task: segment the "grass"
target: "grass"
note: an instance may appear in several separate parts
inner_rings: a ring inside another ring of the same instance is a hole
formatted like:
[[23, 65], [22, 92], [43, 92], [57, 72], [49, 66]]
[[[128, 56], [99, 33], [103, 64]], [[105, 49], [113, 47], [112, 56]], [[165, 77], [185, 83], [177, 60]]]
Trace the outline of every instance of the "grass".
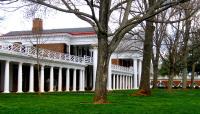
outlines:
[[0, 113], [4, 113], [7, 114], [11, 113], [22, 114], [51, 114], [196, 114], [200, 113], [200, 90], [174, 90], [171, 92], [162, 89], [162, 90], [152, 90], [152, 96], [146, 97], [137, 97], [127, 96], [134, 91], [114, 91], [109, 93], [108, 98], [111, 104], [96, 105], [92, 104], [93, 93], [46, 93], [39, 95], [35, 93], [28, 93], [18, 94], [14, 93], [10, 94], [0, 94]]

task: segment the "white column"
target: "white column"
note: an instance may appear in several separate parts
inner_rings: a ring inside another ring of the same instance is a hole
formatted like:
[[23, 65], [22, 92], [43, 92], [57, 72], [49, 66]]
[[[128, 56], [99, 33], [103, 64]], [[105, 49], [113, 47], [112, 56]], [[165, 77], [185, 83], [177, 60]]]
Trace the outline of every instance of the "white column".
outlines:
[[126, 83], [125, 79], [125, 75], [123, 75], [123, 89], [126, 89], [126, 84], [124, 83]]
[[131, 84], [131, 89], [133, 89], [133, 76], [131, 76], [131, 77], [130, 80], [131, 78], [130, 84], [131, 82], [130, 86]]
[[120, 76], [120, 91], [122, 88], [122, 86], [123, 82], [122, 84], [123, 79], [121, 74]]
[[29, 86], [29, 92], [34, 92], [34, 65], [32, 63], [30, 66], [30, 73]]
[[124, 89], [126, 89], [126, 75], [124, 75]]
[[80, 70], [80, 87], [79, 85], [80, 91], [84, 91], [85, 85], [84, 86], [85, 80], [84, 72], [85, 74], [84, 70]]
[[111, 76], [112, 78], [111, 66], [112, 62], [111, 64], [111, 59], [110, 57], [108, 69], [108, 73], [107, 86], [107, 90], [112, 90], [111, 85], [112, 85]]
[[122, 76], [122, 88], [121, 88], [123, 91], [124, 87], [124, 76], [122, 74], [121, 78]]
[[132, 80], [130, 80], [131, 78], [129, 75], [128, 80], [128, 89], [131, 89], [131, 85], [130, 81]]
[[80, 70], [80, 71], [79, 75], [80, 73], [79, 78], [79, 91], [82, 91], [82, 84], [83, 86], [82, 82], [83, 83], [82, 70]]
[[119, 75], [116, 75], [117, 80], [116, 81], [116, 89], [119, 90]]
[[122, 91], [124, 86], [123, 85], [124, 82], [123, 81], [123, 75], [121, 75], [121, 87]]
[[74, 69], [73, 74], [73, 90], [71, 91], [76, 91], [76, 69]]
[[116, 88], [116, 87], [115, 84], [116, 86], [115, 80], [116, 74], [113, 74], [113, 90], [117, 89]]
[[69, 68], [67, 68], [66, 73], [66, 91], [69, 91], [70, 83], [70, 79]]
[[70, 53], [71, 48], [70, 50], [71, 46], [69, 43], [68, 48], [68, 50], [69, 56], [71, 52]]
[[142, 67], [142, 60], [139, 60], [139, 67], [138, 71], [139, 83], [138, 85], [140, 86], [141, 77]]
[[22, 91], [22, 64], [21, 61], [18, 65], [18, 88], [17, 93], [21, 93]]
[[59, 71], [58, 80], [58, 91], [61, 92], [62, 90], [62, 69], [63, 68], [59, 67]]
[[125, 76], [125, 89], [128, 89], [128, 79], [127, 81], [128, 76]]
[[134, 67], [133, 65], [134, 69], [134, 89], [138, 89], [137, 84], [137, 59], [134, 59]]
[[44, 67], [45, 66], [41, 65], [41, 69], [40, 80], [40, 92], [44, 92]]
[[50, 90], [48, 91], [53, 92], [54, 90], [54, 69], [52, 65], [50, 68]]
[[96, 77], [97, 63], [98, 56], [97, 53], [98, 55], [97, 47], [93, 47], [92, 51], [93, 53], [93, 89], [92, 89], [94, 92], [95, 88]]
[[131, 89], [129, 87], [130, 84], [129, 83], [129, 74], [127, 77], [127, 89]]
[[82, 90], [85, 91], [85, 70], [82, 70], [82, 79], [83, 81], [82, 86]]
[[9, 89], [9, 71], [10, 73], [9, 68], [9, 61], [6, 61], [5, 64], [5, 70], [4, 83], [4, 93], [9, 93], [10, 92]]

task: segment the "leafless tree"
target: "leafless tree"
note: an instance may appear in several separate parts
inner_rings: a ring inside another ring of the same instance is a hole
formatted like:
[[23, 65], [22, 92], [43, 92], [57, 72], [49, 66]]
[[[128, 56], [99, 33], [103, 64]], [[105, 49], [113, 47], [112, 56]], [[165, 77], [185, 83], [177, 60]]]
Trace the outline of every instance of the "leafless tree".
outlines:
[[[162, 44], [164, 38], [165, 40], [166, 35], [167, 25], [167, 23], [156, 23], [155, 21], [155, 32], [153, 41], [154, 43], [154, 47], [152, 55], [153, 71], [153, 88], [157, 88], [157, 80], [159, 73], [159, 68], [158, 70], [160, 55], [160, 51]], [[167, 19], [167, 13], [168, 15], [167, 11], [165, 11], [163, 12], [158, 15], [157, 15], [155, 20], [158, 20], [159, 19], [164, 22], [167, 21], [169, 21], [170, 17], [170, 15]]]
[[[120, 42], [126, 33], [132, 29], [145, 20], [150, 20], [146, 23], [152, 27], [151, 21], [152, 17], [169, 8], [173, 6], [178, 5], [189, 0], [161, 0], [157, 1], [151, 0], [144, 0], [142, 1], [138, 0], [134, 1], [130, 0], [122, 0], [124, 1], [118, 0], [79, 0], [81, 1], [73, 0], [23, 0], [28, 3], [33, 3], [37, 5], [45, 6], [52, 9], [63, 12], [67, 13], [71, 13], [75, 15], [79, 18], [89, 23], [93, 27], [97, 34], [98, 42], [98, 60], [96, 80], [95, 91], [94, 103], [107, 103], [107, 87], [108, 69], [108, 65], [112, 52], [114, 52]], [[144, 91], [149, 91], [149, 84], [144, 82], [148, 82], [149, 78], [148, 70], [144, 69], [149, 69], [150, 65], [150, 61], [149, 56], [151, 59], [151, 53], [149, 54], [145, 53], [144, 56], [143, 66], [147, 65], [147, 67], [143, 68], [142, 80], [144, 81], [141, 87]], [[120, 25], [117, 25], [116, 28], [109, 32], [109, 24], [113, 17], [117, 18], [119, 17], [118, 13], [116, 14], [120, 9], [122, 13], [121, 16]], [[146, 38], [144, 44], [144, 48], [145, 52], [151, 50], [152, 44], [152, 38]], [[111, 40], [107, 39], [111, 37]], [[146, 33], [153, 34], [148, 32]], [[88, 9], [86, 10], [83, 9]]]

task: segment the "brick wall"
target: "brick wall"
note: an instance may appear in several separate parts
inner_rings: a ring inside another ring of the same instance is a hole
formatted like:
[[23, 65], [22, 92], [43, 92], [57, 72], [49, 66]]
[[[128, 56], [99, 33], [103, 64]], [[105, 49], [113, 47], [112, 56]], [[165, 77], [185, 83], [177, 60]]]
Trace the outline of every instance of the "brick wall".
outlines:
[[112, 59], [112, 64], [117, 65], [128, 67], [133, 66], [132, 64], [132, 60], [128, 60], [116, 59]]
[[38, 44], [38, 47], [41, 48], [50, 50], [58, 52], [65, 53], [66, 51], [66, 47], [65, 49], [66, 45], [67, 44], [61, 43], [57, 43], [59, 44]]
[[112, 64], [117, 65], [119, 65], [119, 59], [112, 59]]

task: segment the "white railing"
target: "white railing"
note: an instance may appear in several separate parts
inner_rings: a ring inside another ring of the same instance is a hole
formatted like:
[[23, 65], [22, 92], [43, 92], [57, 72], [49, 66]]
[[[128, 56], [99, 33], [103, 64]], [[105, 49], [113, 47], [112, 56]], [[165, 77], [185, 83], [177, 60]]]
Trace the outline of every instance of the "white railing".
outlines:
[[[36, 47], [30, 46], [25, 46], [18, 44], [6, 45], [5, 43], [4, 45], [0, 44], [0, 53], [2, 52], [6, 53], [19, 55], [24, 56], [32, 57], [37, 58], [37, 55], [39, 59], [46, 59], [55, 60], [62, 61], [60, 60], [64, 61], [76, 63], [88, 64], [92, 64], [93, 62], [93, 58], [88, 56], [81, 57], [67, 54], [53, 51], [46, 49], [38, 48], [38, 51], [37, 48]], [[38, 52], [38, 55], [37, 53]]]
[[[160, 76], [159, 75], [158, 80], [168, 80], [169, 79], [168, 76], [163, 76], [165, 77]], [[172, 78], [174, 79], [172, 80], [182, 80], [182, 76], [176, 76]], [[196, 76], [195, 75], [194, 80], [200, 80], [200, 76]], [[187, 79], [190, 80], [191, 80], [191, 76], [187, 76]], [[150, 77], [151, 80], [153, 80], [153, 77]]]
[[113, 65], [111, 66], [112, 70], [120, 72], [123, 72], [133, 74], [133, 67], [125, 67], [117, 65]]

